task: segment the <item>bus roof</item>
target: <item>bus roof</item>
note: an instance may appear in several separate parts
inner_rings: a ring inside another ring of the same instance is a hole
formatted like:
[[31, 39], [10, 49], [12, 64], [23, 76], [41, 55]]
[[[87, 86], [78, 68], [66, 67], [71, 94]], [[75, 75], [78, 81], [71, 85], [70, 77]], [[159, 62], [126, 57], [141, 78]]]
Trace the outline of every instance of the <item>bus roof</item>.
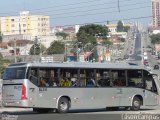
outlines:
[[11, 64], [7, 67], [26, 67], [24, 66], [28, 67], [26, 66], [31, 67], [31, 66], [34, 67], [48, 67], [63, 68], [89, 68], [87, 69], [92, 68], [100, 68], [105, 69], [103, 68], [114, 69], [146, 69], [142, 66], [140, 66], [136, 64], [132, 63], [113, 63], [109, 62], [103, 63], [94, 62], [96, 63], [84, 62], [58, 62], [48, 63], [34, 62], [31, 62], [27, 63], [19, 63]]

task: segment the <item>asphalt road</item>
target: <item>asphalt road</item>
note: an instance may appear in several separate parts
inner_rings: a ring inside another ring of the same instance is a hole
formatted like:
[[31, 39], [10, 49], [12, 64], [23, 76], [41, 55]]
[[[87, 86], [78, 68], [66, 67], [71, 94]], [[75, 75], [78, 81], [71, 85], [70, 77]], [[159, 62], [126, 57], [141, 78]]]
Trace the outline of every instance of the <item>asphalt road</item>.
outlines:
[[[145, 114], [156, 114], [158, 115], [160, 113], [159, 108], [160, 110], [159, 106], [157, 110], [157, 107], [156, 110], [153, 108], [149, 108], [151, 109], [144, 108], [140, 111], [131, 111], [129, 110], [125, 111], [121, 110], [117, 111], [108, 111], [104, 109], [100, 109], [84, 110], [72, 110], [68, 113], [64, 114], [53, 113], [43, 114], [39, 114], [35, 112], [26, 112], [28, 111], [22, 112], [3, 112], [1, 115], [3, 114], [3, 116], [6, 115], [10, 116], [14, 116], [20, 120], [125, 120], [124, 117], [124, 115], [128, 115], [132, 114], [134, 115]], [[7, 120], [9, 120], [8, 118]]]
[[134, 52], [132, 56], [131, 57], [131, 58], [137, 60], [135, 61], [140, 61], [142, 59], [141, 54], [141, 34], [140, 33], [136, 33], [135, 46], [134, 45], [135, 49], [134, 47]]

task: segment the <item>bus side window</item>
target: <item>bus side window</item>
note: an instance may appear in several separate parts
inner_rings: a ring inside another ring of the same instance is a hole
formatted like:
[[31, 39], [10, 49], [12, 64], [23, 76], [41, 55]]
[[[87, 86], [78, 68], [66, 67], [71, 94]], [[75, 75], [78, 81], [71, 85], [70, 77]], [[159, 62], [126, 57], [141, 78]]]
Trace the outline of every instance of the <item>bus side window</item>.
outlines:
[[113, 86], [126, 86], [126, 79], [125, 70], [114, 70], [110, 73], [112, 73], [112, 78]]
[[34, 84], [38, 86], [38, 80], [37, 73], [37, 69], [31, 68], [29, 74], [29, 80]]
[[135, 87], [144, 88], [144, 84], [142, 76], [142, 70], [128, 70], [127, 73], [128, 82], [128, 86], [133, 87]]

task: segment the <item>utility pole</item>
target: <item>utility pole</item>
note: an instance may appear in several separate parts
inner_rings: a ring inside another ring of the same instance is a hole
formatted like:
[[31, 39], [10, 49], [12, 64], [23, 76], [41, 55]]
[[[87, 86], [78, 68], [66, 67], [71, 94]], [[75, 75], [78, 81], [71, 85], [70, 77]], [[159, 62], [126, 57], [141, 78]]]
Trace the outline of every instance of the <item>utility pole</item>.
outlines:
[[42, 48], [41, 39], [39, 42], [40, 54], [39, 52], [40, 58], [41, 61], [42, 53]]
[[16, 53], [16, 39], [14, 39], [14, 52], [15, 64], [17, 62]]
[[35, 36], [34, 45], [34, 55], [36, 54], [36, 50], [35, 47], [36, 49], [36, 45], [38, 41], [37, 36]]

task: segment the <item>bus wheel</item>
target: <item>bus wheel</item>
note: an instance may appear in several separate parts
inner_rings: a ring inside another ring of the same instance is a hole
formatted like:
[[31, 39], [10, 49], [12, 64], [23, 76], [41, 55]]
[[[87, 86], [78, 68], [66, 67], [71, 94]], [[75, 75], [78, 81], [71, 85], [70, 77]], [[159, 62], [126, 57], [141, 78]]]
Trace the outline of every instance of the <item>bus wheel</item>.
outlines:
[[140, 109], [141, 103], [140, 99], [138, 97], [134, 97], [133, 100], [131, 108], [131, 110], [138, 111]]
[[60, 100], [58, 102], [58, 106], [57, 111], [60, 113], [67, 113], [69, 110], [70, 104], [68, 99], [64, 97], [60, 98]]

